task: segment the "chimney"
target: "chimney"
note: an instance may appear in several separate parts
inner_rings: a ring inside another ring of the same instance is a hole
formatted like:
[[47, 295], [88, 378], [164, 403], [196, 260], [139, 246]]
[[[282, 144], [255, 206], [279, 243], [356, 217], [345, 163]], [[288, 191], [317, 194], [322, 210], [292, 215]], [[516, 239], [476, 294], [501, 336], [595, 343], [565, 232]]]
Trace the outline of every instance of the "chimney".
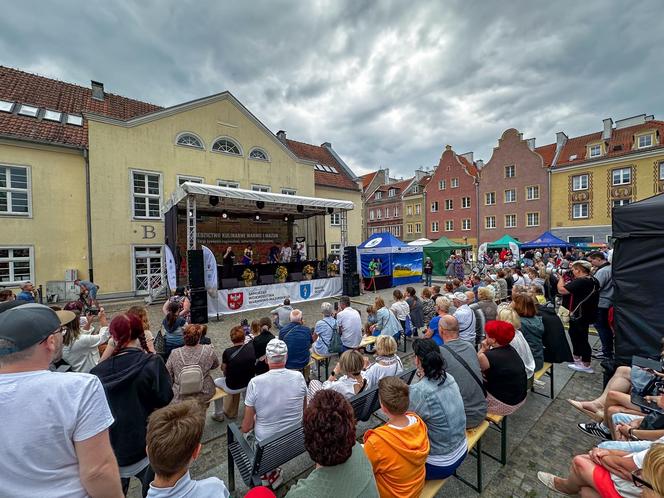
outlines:
[[330, 149], [332, 148], [332, 144], [329, 142], [323, 142], [325, 143], [321, 144], [321, 147], [328, 149]]
[[104, 87], [103, 83], [92, 80], [91, 81], [92, 98], [96, 100], [103, 101], [104, 99]]
[[568, 140], [568, 139], [567, 135], [563, 132], [562, 131], [556, 133], [556, 148], [557, 150], [561, 149], [565, 145]]
[[613, 126], [613, 121], [611, 118], [607, 118], [603, 120], [603, 128], [602, 139], [605, 140], [609, 140], [611, 137]]
[[534, 151], [535, 149], [535, 138], [530, 138], [526, 140], [527, 145], [531, 151]]
[[483, 160], [479, 159], [480, 160], [477, 160], [475, 164], [477, 169], [480, 170], [484, 167], [484, 164]]
[[467, 152], [463, 154], [461, 154], [462, 157], [472, 164], [473, 162], [473, 152]]
[[278, 139], [284, 143], [285, 143], [286, 139], [286, 131], [282, 130], [279, 130], [276, 135]]

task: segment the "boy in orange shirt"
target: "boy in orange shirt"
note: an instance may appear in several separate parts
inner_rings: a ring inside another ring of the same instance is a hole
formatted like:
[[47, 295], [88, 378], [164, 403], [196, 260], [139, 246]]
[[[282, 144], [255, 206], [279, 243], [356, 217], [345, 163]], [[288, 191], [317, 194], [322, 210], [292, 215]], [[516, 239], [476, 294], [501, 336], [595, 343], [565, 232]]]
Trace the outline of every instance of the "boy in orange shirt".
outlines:
[[387, 424], [376, 429], [367, 431], [364, 436], [364, 449], [372, 465], [379, 493], [382, 498], [392, 497], [397, 498], [415, 498], [419, 496], [425, 484], [425, 463], [430, 449], [426, 425], [415, 413], [406, 412], [409, 405], [409, 386], [398, 377], [383, 377], [379, 383], [379, 396], [381, 408], [389, 418]]

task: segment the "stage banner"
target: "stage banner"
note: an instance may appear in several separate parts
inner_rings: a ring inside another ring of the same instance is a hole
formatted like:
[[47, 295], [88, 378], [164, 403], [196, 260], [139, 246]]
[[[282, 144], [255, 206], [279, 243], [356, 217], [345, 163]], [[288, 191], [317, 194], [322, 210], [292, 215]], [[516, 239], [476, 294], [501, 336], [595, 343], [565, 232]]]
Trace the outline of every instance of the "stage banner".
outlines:
[[519, 261], [520, 257], [520, 255], [519, 246], [515, 243], [510, 241], [509, 244], [509, 248], [513, 255], [513, 261]]
[[380, 276], [391, 275], [390, 260], [390, 256], [387, 252], [383, 254], [360, 254], [360, 258], [361, 274], [363, 278], [370, 278], [376, 276]]
[[208, 293], [208, 313], [210, 317], [220, 314], [227, 314], [268, 307], [276, 307], [282, 304], [285, 298], [289, 298], [292, 304], [299, 302], [324, 298], [341, 295], [342, 289], [342, 277], [337, 277], [324, 279], [308, 280], [278, 284], [236, 288], [232, 289], [222, 289], [217, 292], [216, 298], [212, 298]]
[[167, 280], [168, 286], [171, 291], [175, 290], [177, 286], [177, 278], [176, 280], [177, 273], [177, 269], [174, 256], [169, 246], [164, 244], [164, 249], [166, 265]]
[[205, 273], [204, 277], [205, 283], [205, 287], [211, 294], [213, 297], [218, 287], [217, 264], [215, 257], [211, 250], [207, 247], [203, 245], [202, 247], [203, 254]]

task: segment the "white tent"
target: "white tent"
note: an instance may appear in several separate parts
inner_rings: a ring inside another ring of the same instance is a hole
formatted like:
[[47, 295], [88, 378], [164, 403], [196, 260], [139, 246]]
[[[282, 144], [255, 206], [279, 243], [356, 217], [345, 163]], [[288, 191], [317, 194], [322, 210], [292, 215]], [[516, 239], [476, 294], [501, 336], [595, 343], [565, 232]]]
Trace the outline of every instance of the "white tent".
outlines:
[[408, 243], [409, 246], [425, 246], [432, 243], [432, 241], [426, 238], [422, 238], [415, 240]]

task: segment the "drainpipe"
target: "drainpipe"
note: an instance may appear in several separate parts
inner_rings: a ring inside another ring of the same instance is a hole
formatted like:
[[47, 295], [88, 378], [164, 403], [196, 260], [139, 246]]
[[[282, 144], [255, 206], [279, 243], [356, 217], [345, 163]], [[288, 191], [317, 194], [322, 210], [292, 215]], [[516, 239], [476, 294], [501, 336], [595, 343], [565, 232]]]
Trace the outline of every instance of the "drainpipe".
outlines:
[[551, 211], [552, 207], [551, 196], [551, 189], [552, 175], [551, 168], [547, 168], [547, 183], [548, 181], [547, 187], [548, 191], [547, 192], [548, 214], [547, 218], [548, 226], [548, 230], [552, 229], [551, 223], [552, 215]]
[[90, 175], [89, 154], [88, 149], [84, 149], [83, 154], [85, 165], [86, 187], [86, 213], [87, 235], [87, 243], [88, 249], [87, 249], [89, 280], [94, 283], [92, 239], [91, 205]]

